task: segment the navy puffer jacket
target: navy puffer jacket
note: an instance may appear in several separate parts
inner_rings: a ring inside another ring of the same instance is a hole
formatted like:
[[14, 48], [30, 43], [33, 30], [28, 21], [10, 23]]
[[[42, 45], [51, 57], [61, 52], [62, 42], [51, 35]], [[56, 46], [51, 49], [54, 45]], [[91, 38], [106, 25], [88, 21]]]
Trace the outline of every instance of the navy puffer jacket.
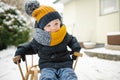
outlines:
[[[40, 44], [34, 39], [29, 43], [22, 45], [19, 46], [15, 54], [15, 56], [20, 55], [21, 55], [24, 60], [24, 56], [28, 54], [29, 55], [34, 54], [38, 54], [39, 58], [40, 56], [39, 61], [39, 65], [40, 69], [45, 68], [57, 68], [55, 69], [62, 68], [72, 68], [73, 63], [73, 59], [69, 56], [74, 52], [77, 51], [75, 52], [79, 52], [81, 48], [80, 47], [80, 46], [75, 37], [71, 36], [73, 35], [66, 34], [65, 38], [64, 38], [63, 42], [60, 43], [60, 44], [53, 46], [45, 46]], [[68, 47], [72, 49], [69, 52]]]

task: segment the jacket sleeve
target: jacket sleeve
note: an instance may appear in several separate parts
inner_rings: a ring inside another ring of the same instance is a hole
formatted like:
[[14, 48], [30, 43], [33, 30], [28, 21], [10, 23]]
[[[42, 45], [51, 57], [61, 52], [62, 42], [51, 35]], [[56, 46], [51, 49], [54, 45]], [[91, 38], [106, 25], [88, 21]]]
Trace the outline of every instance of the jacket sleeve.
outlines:
[[[68, 45], [71, 49], [71, 50], [70, 54], [73, 54], [75, 52], [79, 52], [81, 48], [79, 43], [76, 38], [71, 35], [68, 34]], [[76, 60], [77, 56], [72, 55], [72, 59], [75, 60]]]
[[68, 38], [69, 40], [68, 45], [71, 49], [73, 54], [74, 51], [75, 52], [79, 52], [81, 48], [79, 43], [75, 37], [71, 35], [68, 34], [69, 37]]
[[36, 54], [33, 49], [31, 45], [31, 43], [27, 43], [19, 45], [15, 53], [15, 56], [20, 55], [21, 55], [23, 62], [25, 59], [25, 55], [29, 55]]

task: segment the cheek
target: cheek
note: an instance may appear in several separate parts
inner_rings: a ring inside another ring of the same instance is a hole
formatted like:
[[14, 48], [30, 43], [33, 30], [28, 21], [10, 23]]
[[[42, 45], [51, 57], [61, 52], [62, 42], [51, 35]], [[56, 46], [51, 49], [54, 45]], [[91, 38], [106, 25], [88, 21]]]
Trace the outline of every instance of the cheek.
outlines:
[[57, 26], [56, 29], [59, 30], [60, 28], [60, 26]]

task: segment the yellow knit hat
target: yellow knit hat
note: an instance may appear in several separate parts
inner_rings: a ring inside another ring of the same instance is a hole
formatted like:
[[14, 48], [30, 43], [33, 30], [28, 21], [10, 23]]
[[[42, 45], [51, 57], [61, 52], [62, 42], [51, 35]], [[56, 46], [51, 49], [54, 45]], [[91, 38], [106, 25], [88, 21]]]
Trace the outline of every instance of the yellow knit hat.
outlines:
[[37, 22], [37, 26], [42, 29], [43, 29], [45, 25], [49, 23], [51, 21], [55, 19], [59, 19], [61, 22], [62, 23], [60, 14], [52, 7], [50, 6], [41, 5], [41, 7], [38, 2], [39, 1], [31, 1], [27, 3], [26, 2], [25, 7], [26, 13], [31, 16], [35, 18]]
[[43, 5], [33, 11], [32, 14], [33, 17], [38, 21], [44, 16], [49, 13], [52, 12], [54, 12], [56, 10], [49, 6], [45, 6]]
[[61, 22], [62, 23], [60, 14], [53, 8], [49, 6], [46, 6], [42, 5], [38, 8], [36, 9], [32, 12], [32, 18], [33, 16], [36, 20], [38, 25], [37, 26], [42, 29], [43, 29], [45, 25], [49, 23], [51, 21], [55, 19], [59, 19]]

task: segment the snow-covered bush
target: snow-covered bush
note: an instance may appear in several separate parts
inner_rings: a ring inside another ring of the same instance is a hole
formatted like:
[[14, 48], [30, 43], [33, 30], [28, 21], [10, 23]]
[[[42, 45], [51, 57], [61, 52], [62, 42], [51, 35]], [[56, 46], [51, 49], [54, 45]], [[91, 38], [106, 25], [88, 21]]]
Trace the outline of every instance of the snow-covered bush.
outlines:
[[10, 45], [14, 45], [17, 46], [18, 44], [23, 43], [29, 40], [30, 35], [29, 34], [31, 30], [28, 26], [27, 22], [25, 18], [20, 12], [20, 11], [16, 9], [18, 8], [12, 7], [10, 6], [5, 4], [5, 3], [0, 2], [0, 49], [6, 48], [6, 47]]

